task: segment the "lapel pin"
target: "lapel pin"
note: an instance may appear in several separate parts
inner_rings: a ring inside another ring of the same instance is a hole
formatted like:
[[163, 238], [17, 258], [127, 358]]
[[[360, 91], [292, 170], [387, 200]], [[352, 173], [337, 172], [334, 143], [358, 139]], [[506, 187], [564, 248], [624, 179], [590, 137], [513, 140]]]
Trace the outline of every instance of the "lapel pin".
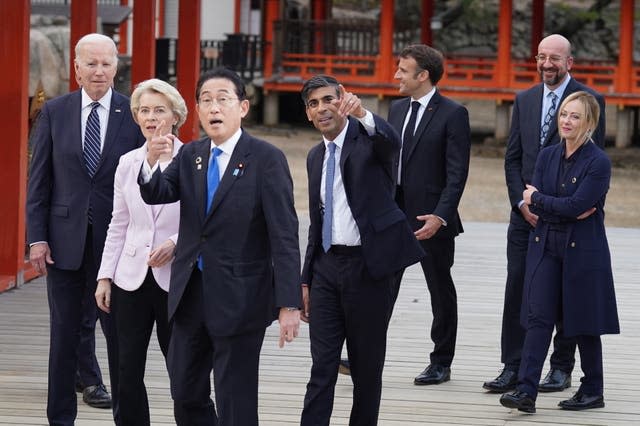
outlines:
[[122, 111], [119, 109], [115, 109], [116, 114], [117, 113], [120, 113]]
[[430, 107], [426, 109], [429, 111], [433, 111], [433, 109], [434, 108]]
[[577, 180], [576, 177], [573, 177], [571, 181], [575, 184]]
[[197, 158], [196, 156], [195, 162], [197, 170], [201, 170], [202, 168], [202, 157], [198, 156]]
[[235, 168], [233, 172], [233, 176], [239, 177], [237, 176], [242, 176], [243, 172], [243, 167], [244, 167], [243, 163], [238, 163], [236, 170]]

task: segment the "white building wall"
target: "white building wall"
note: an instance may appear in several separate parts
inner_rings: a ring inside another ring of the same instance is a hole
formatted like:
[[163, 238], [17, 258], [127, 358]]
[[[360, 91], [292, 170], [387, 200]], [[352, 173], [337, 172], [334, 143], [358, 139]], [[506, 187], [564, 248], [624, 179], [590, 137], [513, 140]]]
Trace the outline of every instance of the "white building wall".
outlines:
[[222, 40], [226, 38], [226, 34], [234, 32], [234, 16], [235, 0], [201, 0], [201, 39], [206, 40]]

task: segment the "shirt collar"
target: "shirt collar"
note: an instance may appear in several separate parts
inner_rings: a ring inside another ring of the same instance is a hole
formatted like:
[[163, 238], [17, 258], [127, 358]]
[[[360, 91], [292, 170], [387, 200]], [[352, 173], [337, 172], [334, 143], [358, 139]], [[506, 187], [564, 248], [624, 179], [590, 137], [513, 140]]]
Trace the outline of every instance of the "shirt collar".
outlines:
[[[558, 99], [562, 99], [563, 94], [571, 79], [571, 77], [569, 73], [567, 73], [567, 77], [565, 79], [561, 84], [561, 85], [554, 89], [553, 92], [554, 93], [558, 96]], [[544, 84], [543, 99], [547, 99], [548, 94], [553, 91], [548, 88], [546, 84]]]
[[[110, 106], [112, 97], [112, 90], [110, 87], [103, 97], [97, 100], [103, 108], [104, 107], [108, 112], [110, 110]], [[81, 91], [82, 98], [81, 103], [81, 108], [83, 109], [89, 106], [95, 101], [89, 97], [84, 88], [82, 88]]]
[[435, 93], [436, 89], [434, 86], [429, 92], [422, 97], [418, 99], [413, 99], [412, 97], [412, 101], [416, 101], [420, 103], [422, 107], [426, 107]]
[[221, 144], [217, 145], [210, 139], [211, 149], [214, 149], [215, 147], [219, 148], [222, 152], [231, 156], [242, 134], [242, 128], [238, 128], [238, 130], [228, 139]]
[[333, 141], [328, 140], [323, 134], [323, 141], [325, 145], [325, 150], [331, 142], [335, 143], [338, 148], [342, 149], [348, 126], [349, 126], [349, 122], [348, 117], [346, 121], [345, 119], [345, 126]]

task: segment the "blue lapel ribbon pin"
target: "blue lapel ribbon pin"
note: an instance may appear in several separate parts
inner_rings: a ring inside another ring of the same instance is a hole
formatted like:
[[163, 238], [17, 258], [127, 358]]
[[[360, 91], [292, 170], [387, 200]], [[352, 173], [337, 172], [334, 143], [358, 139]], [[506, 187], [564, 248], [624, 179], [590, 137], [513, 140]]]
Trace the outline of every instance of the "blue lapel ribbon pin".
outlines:
[[243, 172], [243, 167], [244, 167], [243, 163], [239, 163], [237, 166], [237, 168], [235, 168], [233, 172], [233, 176], [238, 177], [238, 176], [242, 176]]

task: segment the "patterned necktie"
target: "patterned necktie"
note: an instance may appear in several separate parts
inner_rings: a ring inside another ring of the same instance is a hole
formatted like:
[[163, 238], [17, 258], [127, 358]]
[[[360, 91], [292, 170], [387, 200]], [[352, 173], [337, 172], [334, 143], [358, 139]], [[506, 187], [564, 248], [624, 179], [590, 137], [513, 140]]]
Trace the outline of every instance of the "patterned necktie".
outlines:
[[325, 252], [328, 252], [331, 246], [332, 240], [332, 227], [333, 205], [333, 188], [335, 169], [335, 151], [336, 147], [335, 143], [332, 142], [328, 144], [329, 156], [326, 167], [325, 190], [325, 196], [323, 220], [322, 231], [322, 245]]
[[404, 130], [402, 140], [402, 158], [403, 162], [405, 162], [412, 145], [413, 137], [415, 132], [415, 128], [417, 119], [417, 115], [420, 105], [419, 101], [411, 101], [411, 112], [409, 120]]
[[97, 110], [100, 105], [98, 102], [94, 102], [90, 105], [92, 109], [89, 115], [86, 123], [84, 143], [84, 149], [83, 153], [85, 164], [87, 171], [92, 178], [95, 174], [100, 160], [101, 151], [100, 146], [100, 122]]
[[545, 141], [547, 136], [553, 119], [555, 115], [556, 109], [557, 96], [554, 92], [550, 92], [547, 96], [551, 98], [551, 104], [545, 116], [543, 124], [541, 128], [540, 137], [540, 145], [543, 145]]
[[220, 178], [219, 173], [219, 167], [217, 162], [217, 158], [223, 151], [217, 147], [212, 149], [212, 156], [207, 175], [207, 205], [206, 214], [210, 211], [213, 199], [219, 183]]

